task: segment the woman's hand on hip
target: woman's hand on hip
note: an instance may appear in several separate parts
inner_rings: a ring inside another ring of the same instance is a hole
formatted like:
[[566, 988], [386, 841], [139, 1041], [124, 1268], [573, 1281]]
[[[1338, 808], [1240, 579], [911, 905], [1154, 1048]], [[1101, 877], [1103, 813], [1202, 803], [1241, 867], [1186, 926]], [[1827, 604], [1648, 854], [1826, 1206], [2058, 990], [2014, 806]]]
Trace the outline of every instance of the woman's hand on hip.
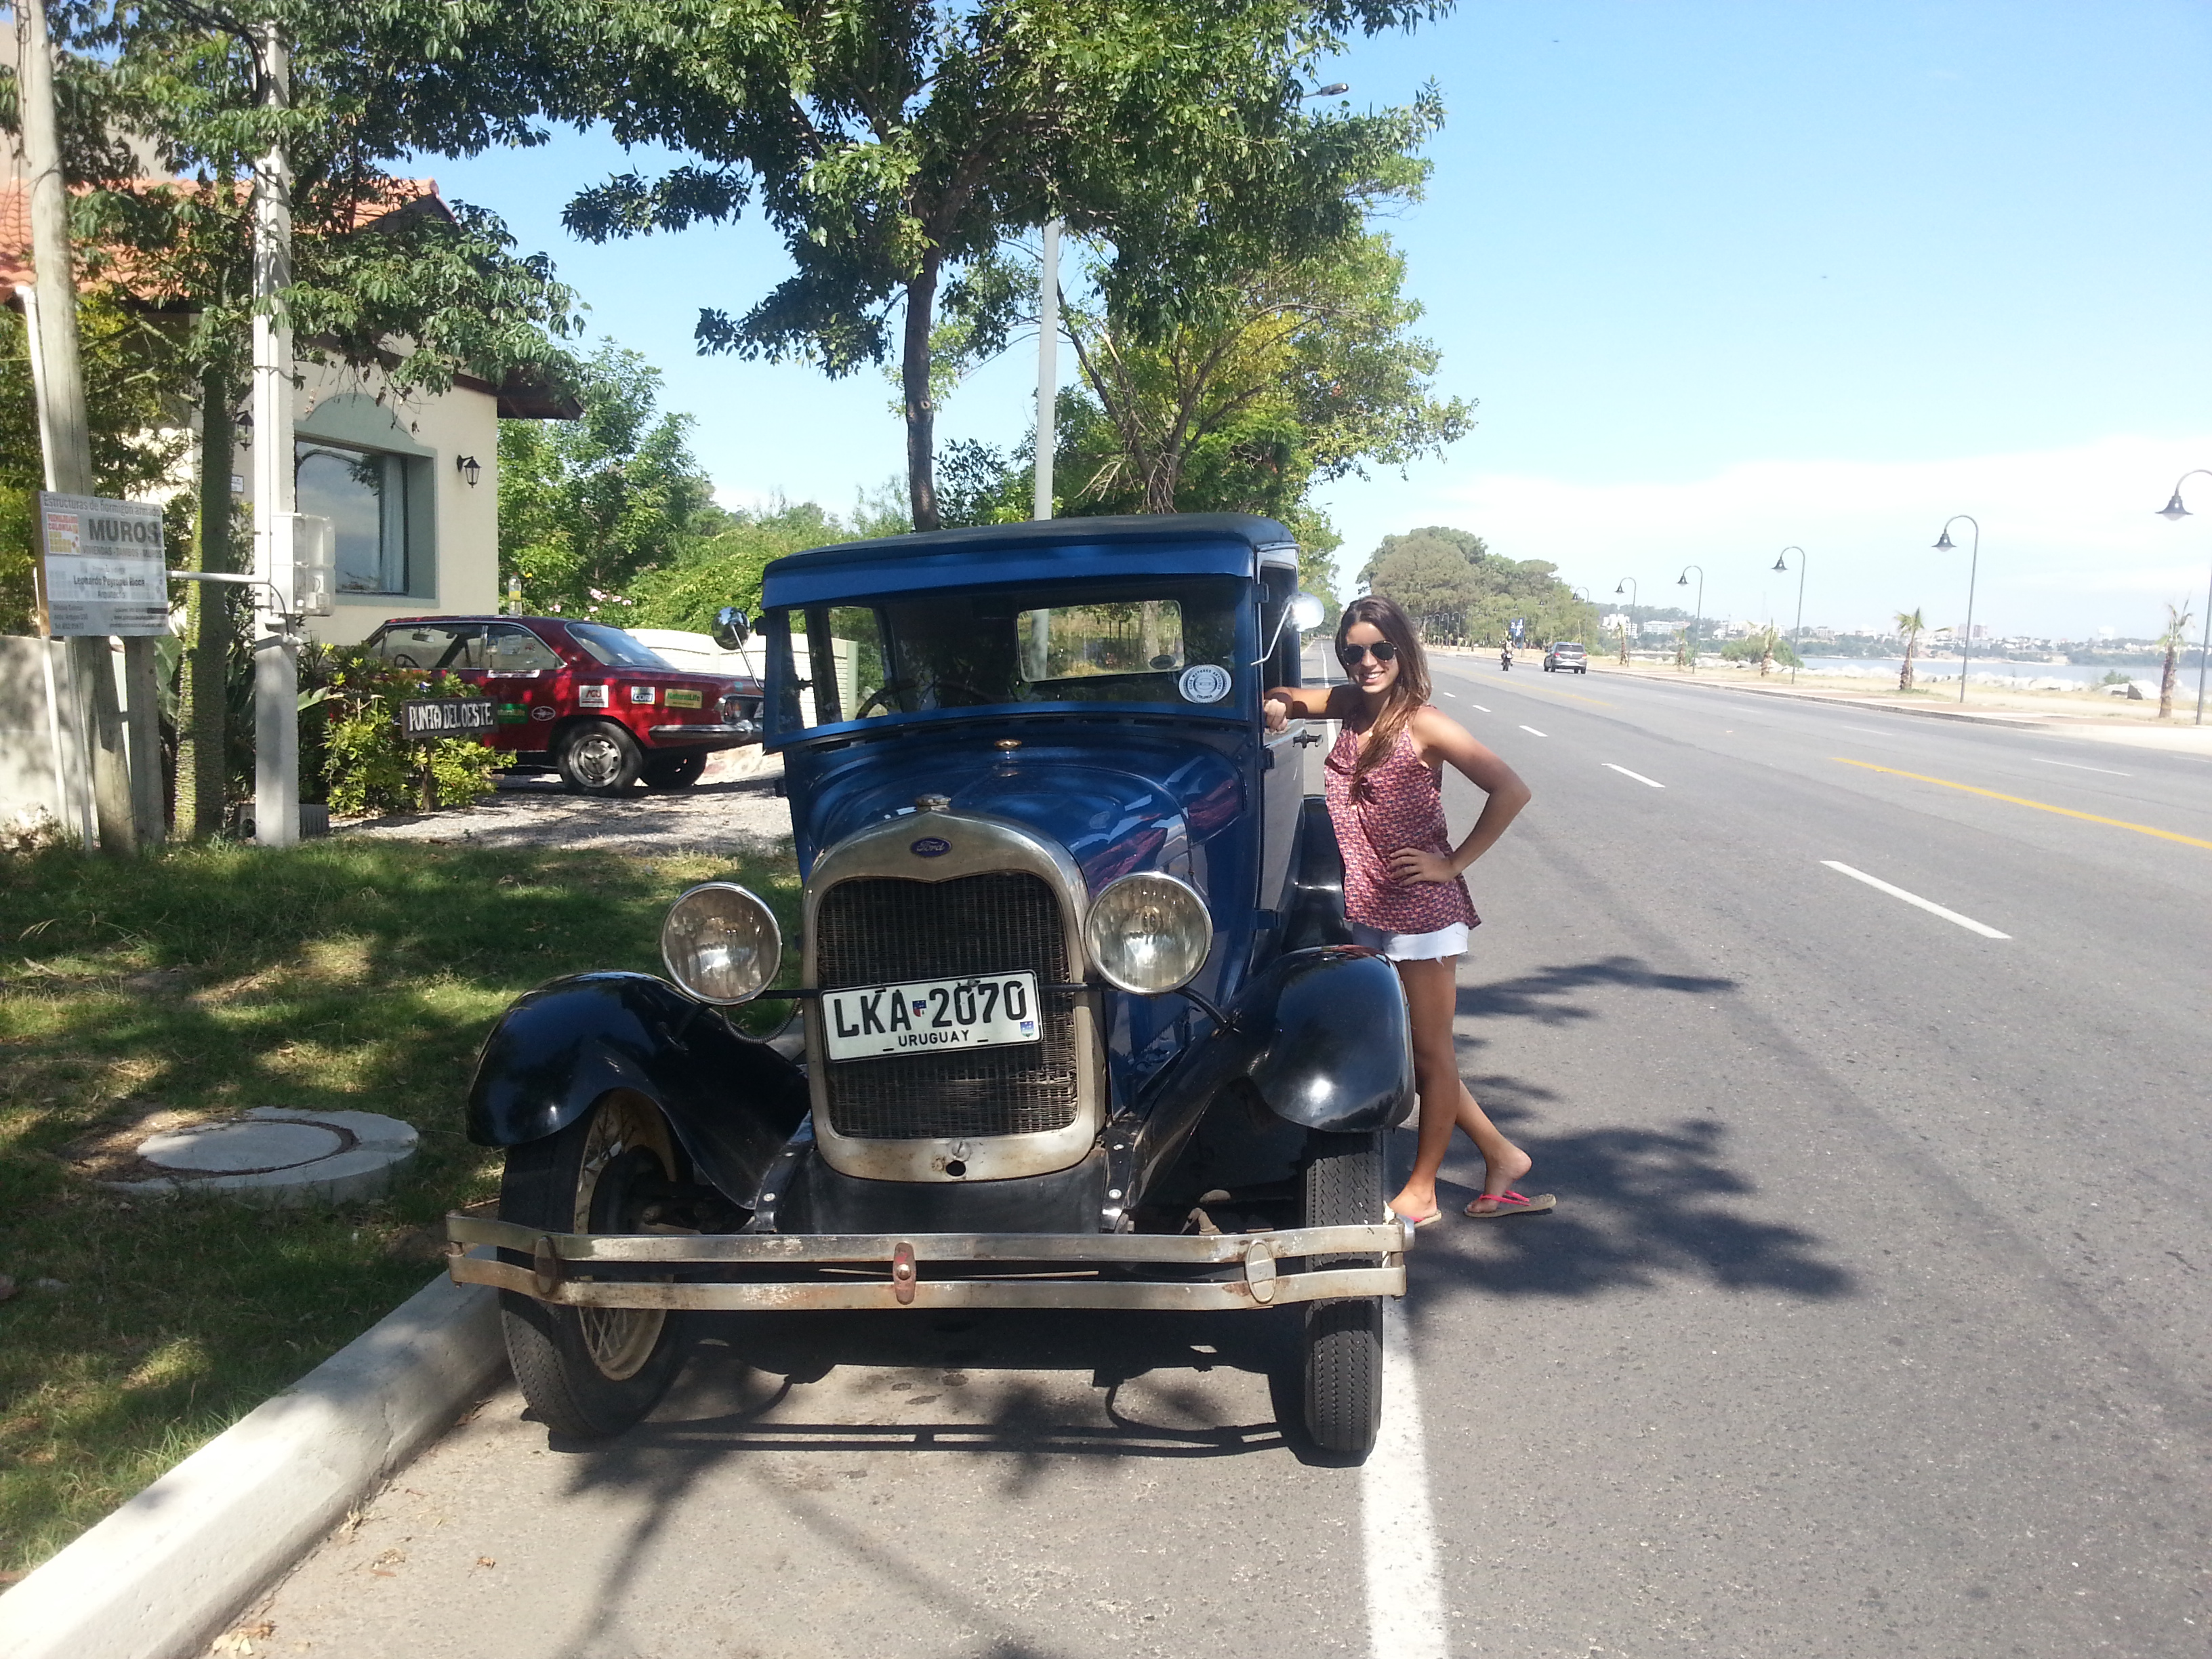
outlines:
[[1417, 848], [1402, 848], [1390, 856], [1389, 866], [1393, 876], [1401, 882], [1420, 884], [1441, 884], [1455, 879], [1459, 872], [1446, 858], [1434, 853]]

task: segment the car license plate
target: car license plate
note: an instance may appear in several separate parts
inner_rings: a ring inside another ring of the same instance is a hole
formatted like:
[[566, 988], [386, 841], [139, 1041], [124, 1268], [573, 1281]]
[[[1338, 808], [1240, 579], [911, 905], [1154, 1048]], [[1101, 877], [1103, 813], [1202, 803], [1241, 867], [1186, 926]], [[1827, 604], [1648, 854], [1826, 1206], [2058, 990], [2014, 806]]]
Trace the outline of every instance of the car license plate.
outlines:
[[1036, 975], [1030, 972], [1018, 973], [824, 991], [820, 999], [829, 1058], [836, 1060], [1040, 1042]]

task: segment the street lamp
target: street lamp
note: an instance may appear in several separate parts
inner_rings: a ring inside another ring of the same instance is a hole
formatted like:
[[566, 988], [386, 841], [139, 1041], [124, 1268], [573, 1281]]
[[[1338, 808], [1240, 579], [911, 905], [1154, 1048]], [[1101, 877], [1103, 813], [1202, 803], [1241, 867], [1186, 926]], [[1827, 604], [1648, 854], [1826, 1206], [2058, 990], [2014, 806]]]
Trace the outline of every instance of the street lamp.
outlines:
[[[1640, 589], [1633, 578], [1623, 578], [1615, 591], [1616, 594], [1629, 592], [1630, 605], [1627, 624], [1633, 624], [1634, 614]], [[1623, 625], [1620, 663], [1624, 666], [1629, 665], [1629, 625]]]
[[1800, 558], [1799, 570], [1800, 580], [1796, 625], [1793, 630], [1793, 659], [1791, 679], [1793, 686], [1796, 678], [1798, 661], [1802, 656], [1798, 644], [1802, 635], [1802, 623], [1804, 576], [1807, 556], [1802, 547], [1794, 544], [1781, 550], [1772, 568], [1775, 572], [1787, 574], [1786, 555], [1792, 551], [1798, 552]]
[[[2208, 583], [2204, 637], [2200, 647], [2199, 687], [2195, 724], [2203, 726], [2206, 690], [2206, 665], [2208, 658], [2212, 658], [2212, 583]], [[2175, 522], [2191, 514], [2183, 503], [2180, 485], [2191, 477], [2199, 475], [2212, 476], [2212, 469], [2194, 469], [2178, 480], [2166, 507], [2160, 511], [2160, 515]]]
[[1954, 545], [1948, 535], [1949, 526], [1962, 520], [1973, 526], [1974, 532], [1970, 570], [1969, 600], [1964, 638], [1960, 684], [1960, 702], [1965, 702], [1972, 641], [1972, 617], [1978, 553], [1978, 522], [1970, 515], [1959, 514], [1946, 521], [1937, 543], [1932, 545], [1936, 550], [1954, 550]]
[[1689, 633], [1688, 644], [1689, 665], [1693, 672], [1695, 666], [1696, 629], [1702, 617], [1702, 586], [1705, 574], [1700, 564], [1686, 565], [1682, 574], [1678, 579], [1677, 586], [1688, 586], [1688, 571], [1697, 569], [1698, 575], [1696, 605]]

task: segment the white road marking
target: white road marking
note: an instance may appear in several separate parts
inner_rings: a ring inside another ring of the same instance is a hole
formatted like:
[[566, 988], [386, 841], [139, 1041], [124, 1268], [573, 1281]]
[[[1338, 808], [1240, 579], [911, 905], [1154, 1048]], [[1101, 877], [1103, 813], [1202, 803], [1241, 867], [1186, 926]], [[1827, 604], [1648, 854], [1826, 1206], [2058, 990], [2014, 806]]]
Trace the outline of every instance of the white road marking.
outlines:
[[1445, 690], [1442, 695], [1457, 701], [1457, 694], [1454, 694]]
[[2132, 775], [2113, 769], [2078, 764], [2043, 757], [2030, 757], [2039, 763], [2051, 764], [2067, 768], [2123, 777], [2129, 777]]
[[1489, 713], [1493, 712], [1484, 705], [1470, 703], [1472, 707], [1481, 712]]
[[1361, 1472], [1364, 1572], [1370, 1651], [1376, 1659], [1447, 1659], [1447, 1635], [1437, 1568], [1437, 1547], [1431, 1516], [1418, 1389], [1402, 1298], [1387, 1297], [1382, 1303], [1382, 1380], [1381, 1423], [1377, 1440]]
[[1534, 735], [1543, 737], [1547, 735], [1535, 728], [1523, 724], [1519, 728]]
[[1602, 763], [1603, 766], [1635, 781], [1652, 787], [1663, 789], [1666, 786], [1630, 769], [1611, 763]]
[[2011, 936], [1838, 861], [1821, 860], [1824, 866], [1984, 937], [1995, 939], [2008, 939]]

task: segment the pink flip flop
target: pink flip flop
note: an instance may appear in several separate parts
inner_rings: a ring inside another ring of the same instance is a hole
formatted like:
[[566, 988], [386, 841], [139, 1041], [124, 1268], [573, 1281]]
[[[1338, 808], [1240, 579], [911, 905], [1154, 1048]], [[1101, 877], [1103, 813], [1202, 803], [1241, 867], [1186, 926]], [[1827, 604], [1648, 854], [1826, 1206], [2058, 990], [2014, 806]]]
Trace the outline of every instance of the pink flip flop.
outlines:
[[1443, 1212], [1440, 1206], [1425, 1216], [1418, 1217], [1407, 1215], [1393, 1208], [1389, 1211], [1391, 1215], [1418, 1230], [1431, 1225], [1442, 1218]]
[[1509, 1215], [1540, 1213], [1553, 1210], [1557, 1202], [1555, 1195], [1546, 1194], [1532, 1198], [1513, 1190], [1494, 1194], [1486, 1194], [1475, 1200], [1476, 1204], [1488, 1200], [1498, 1207], [1489, 1211], [1480, 1211], [1471, 1203], [1463, 1213], [1471, 1219], [1490, 1219]]

